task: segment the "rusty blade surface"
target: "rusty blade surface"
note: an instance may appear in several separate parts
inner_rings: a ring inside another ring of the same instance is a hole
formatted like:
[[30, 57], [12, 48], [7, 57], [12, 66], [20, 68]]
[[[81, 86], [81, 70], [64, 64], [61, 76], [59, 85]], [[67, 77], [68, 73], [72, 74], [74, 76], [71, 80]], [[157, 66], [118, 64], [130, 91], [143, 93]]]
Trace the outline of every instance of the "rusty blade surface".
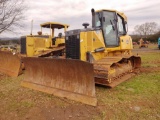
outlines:
[[20, 68], [21, 64], [20, 57], [19, 59], [18, 55], [15, 54], [14, 56], [13, 53], [12, 53], [8, 51], [0, 51], [0, 72], [12, 77], [17, 77], [21, 71]]
[[87, 104], [91, 105], [96, 106], [97, 102], [97, 100], [95, 96], [95, 85], [94, 80], [93, 65], [89, 63], [80, 61], [78, 60], [65, 59], [45, 58], [24, 58], [23, 60], [25, 67], [25, 74], [24, 79], [21, 84], [22, 86], [37, 90], [51, 94], [61, 97], [65, 97], [69, 99], [81, 102]]
[[141, 66], [141, 57], [139, 56], [132, 56], [131, 59], [133, 59], [133, 67], [136, 68], [140, 68]]

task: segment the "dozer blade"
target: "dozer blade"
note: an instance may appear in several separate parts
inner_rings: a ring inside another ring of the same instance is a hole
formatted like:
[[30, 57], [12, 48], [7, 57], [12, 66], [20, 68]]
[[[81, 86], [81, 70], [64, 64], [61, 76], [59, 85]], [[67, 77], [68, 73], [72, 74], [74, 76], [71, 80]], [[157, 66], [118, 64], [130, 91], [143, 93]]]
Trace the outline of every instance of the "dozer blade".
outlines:
[[63, 97], [80, 102], [91, 105], [96, 106], [97, 102], [97, 100], [95, 96], [95, 86], [93, 69], [93, 65], [89, 63], [80, 61], [78, 60], [65, 59], [47, 58], [31, 58], [27, 57], [29, 58], [24, 58], [23, 60], [25, 67], [25, 72], [24, 79], [21, 84], [22, 86], [36, 90], [44, 92], [55, 95], [56, 96]]
[[8, 51], [0, 51], [0, 72], [12, 77], [17, 77], [22, 71], [20, 65], [21, 67], [21, 61], [17, 54], [13, 55], [14, 54]]

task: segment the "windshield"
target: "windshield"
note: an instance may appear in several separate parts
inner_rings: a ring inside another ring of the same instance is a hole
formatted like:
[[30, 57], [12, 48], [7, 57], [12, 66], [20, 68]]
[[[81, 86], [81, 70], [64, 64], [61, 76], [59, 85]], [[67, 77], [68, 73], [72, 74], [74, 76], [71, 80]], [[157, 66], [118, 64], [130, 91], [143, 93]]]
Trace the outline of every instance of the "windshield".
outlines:
[[102, 15], [99, 13], [98, 12], [95, 16], [95, 25], [96, 27], [101, 26], [103, 31], [103, 34], [106, 46], [117, 46], [119, 45], [118, 40], [117, 29], [117, 25], [116, 25], [117, 23], [115, 19], [116, 15], [116, 13], [114, 12], [107, 11], [103, 11]]

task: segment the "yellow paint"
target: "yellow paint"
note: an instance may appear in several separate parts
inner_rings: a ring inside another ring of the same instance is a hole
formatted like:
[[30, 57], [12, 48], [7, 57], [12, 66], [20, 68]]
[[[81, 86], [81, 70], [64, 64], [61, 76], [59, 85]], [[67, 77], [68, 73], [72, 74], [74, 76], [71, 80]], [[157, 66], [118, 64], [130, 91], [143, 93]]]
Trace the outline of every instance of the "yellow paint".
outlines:
[[116, 10], [104, 9], [100, 9], [102, 10], [97, 10], [96, 12], [108, 11], [115, 12], [120, 15], [120, 16], [124, 18], [125, 21], [127, 21], [127, 16], [122, 12], [120, 12]]
[[120, 46], [121, 50], [126, 50], [133, 49], [133, 46], [131, 37], [127, 35], [120, 37]]
[[115, 69], [110, 69], [108, 72], [109, 75], [115, 73], [116, 72]]
[[56, 38], [55, 45], [57, 47], [59, 47], [57, 46], [65, 43], [65, 37], [64, 36], [60, 38]]
[[26, 48], [27, 56], [29, 56], [29, 57], [34, 55], [35, 43], [34, 45], [35, 41], [34, 43], [34, 38], [30, 36], [26, 36]]
[[103, 37], [102, 32], [101, 30], [96, 30], [98, 31], [94, 31], [82, 32], [80, 34], [80, 46], [81, 60], [86, 61], [86, 54], [88, 51], [92, 52], [93, 55], [96, 60], [100, 59], [100, 57], [101, 59], [103, 55], [104, 57], [104, 52], [100, 52], [94, 53], [94, 51], [96, 48], [105, 47], [104, 41]]
[[[119, 38], [119, 45], [118, 47], [108, 48], [105, 45], [104, 39], [103, 37], [102, 30], [96, 30], [92, 31], [88, 31], [80, 32], [80, 59], [84, 61], [86, 61], [87, 54], [85, 53], [89, 52], [91, 53], [94, 59], [95, 60], [99, 60], [107, 56], [118, 56], [127, 55], [131, 55], [131, 51], [133, 48], [132, 44], [132, 40], [130, 36], [128, 35], [124, 35]], [[123, 17], [126, 22], [127, 20], [127, 18], [124, 13], [116, 11], [117, 10], [107, 10], [108, 11], [116, 12], [118, 14], [122, 17]], [[94, 50], [99, 48], [105, 48], [105, 51], [97, 52]], [[107, 11], [103, 9], [95, 12], [98, 12]]]
[[[98, 60], [103, 58], [104, 57], [109, 56], [113, 56], [130, 55], [131, 53], [131, 49], [133, 49], [132, 42], [132, 41], [131, 37], [127, 35], [120, 37], [120, 46], [118, 47], [110, 48], [106, 48], [105, 46], [103, 37], [102, 32], [101, 30], [97, 31], [93, 31], [81, 32], [80, 35], [80, 46], [81, 60], [86, 61], [86, 56], [87, 58], [86, 54], [88, 51], [91, 52], [92, 55], [95, 60]], [[104, 47], [106, 51], [98, 52], [93, 51], [98, 48], [101, 48], [99, 47]]]
[[[80, 37], [80, 56], [81, 54], [80, 58], [81, 60], [86, 61], [86, 57], [87, 49], [88, 45], [87, 47], [87, 38], [86, 40], [87, 36], [87, 33], [85, 32], [81, 32]], [[79, 37], [78, 35], [77, 37]]]

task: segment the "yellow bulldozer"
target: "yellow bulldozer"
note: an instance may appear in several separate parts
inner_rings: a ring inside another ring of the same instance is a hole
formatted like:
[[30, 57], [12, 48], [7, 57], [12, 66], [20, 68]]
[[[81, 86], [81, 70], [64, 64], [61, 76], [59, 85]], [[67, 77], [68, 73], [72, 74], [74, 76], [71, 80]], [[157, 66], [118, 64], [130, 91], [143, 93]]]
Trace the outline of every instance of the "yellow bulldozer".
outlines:
[[[40, 25], [41, 27], [41, 31], [38, 32], [38, 35], [32, 35], [22, 36], [21, 39], [21, 54], [28, 57], [34, 57], [32, 56], [42, 57], [46, 57], [57, 54], [62, 54], [62, 53], [65, 47], [65, 40], [64, 35], [61, 34], [63, 33], [59, 33], [57, 37], [54, 36], [55, 32], [55, 29], [64, 29], [64, 34], [65, 32], [69, 26], [70, 25], [64, 24], [53, 22], [48, 22]], [[42, 28], [49, 28], [50, 30], [50, 35], [46, 34], [48, 33], [42, 34]]]
[[[70, 25], [53, 22], [47, 22], [40, 25], [41, 27], [41, 31], [38, 32], [38, 35], [32, 35], [22, 36], [20, 40], [20, 53], [13, 53], [9, 51], [0, 51], [0, 72], [1, 72], [10, 76], [14, 76], [15, 77], [22, 73], [22, 69], [24, 68], [22, 62], [23, 64], [23, 58], [26, 57], [41, 57], [58, 56], [62, 56], [64, 53], [65, 44], [65, 40], [64, 35], [61, 34], [63, 33], [59, 33], [57, 37], [54, 35], [55, 31], [55, 29], [64, 29], [64, 34], [69, 26]], [[46, 34], [42, 34], [42, 28], [48, 28], [50, 31], [50, 35]]]
[[127, 33], [127, 18], [124, 13], [120, 12], [116, 10], [110, 10], [104, 9], [95, 11], [94, 9], [91, 10], [92, 16], [92, 27], [88, 28], [88, 23], [83, 23], [84, 29], [78, 29], [66, 31], [65, 36], [65, 58], [42, 58], [28, 57], [23, 60], [26, 70], [25, 74], [24, 79], [21, 84], [22, 86], [51, 94], [62, 97], [81, 102], [87, 104], [91, 105], [96, 106], [97, 102], [95, 91], [95, 83], [105, 86], [114, 87], [124, 81], [128, 79], [132, 76], [131, 74], [135, 68], [139, 68], [141, 65], [141, 58], [138, 56], [132, 54], [131, 50], [133, 49], [131, 37]]
[[139, 48], [145, 47], [146, 49], [148, 46], [148, 41], [145, 40], [145, 41], [141, 38], [139, 41]]

